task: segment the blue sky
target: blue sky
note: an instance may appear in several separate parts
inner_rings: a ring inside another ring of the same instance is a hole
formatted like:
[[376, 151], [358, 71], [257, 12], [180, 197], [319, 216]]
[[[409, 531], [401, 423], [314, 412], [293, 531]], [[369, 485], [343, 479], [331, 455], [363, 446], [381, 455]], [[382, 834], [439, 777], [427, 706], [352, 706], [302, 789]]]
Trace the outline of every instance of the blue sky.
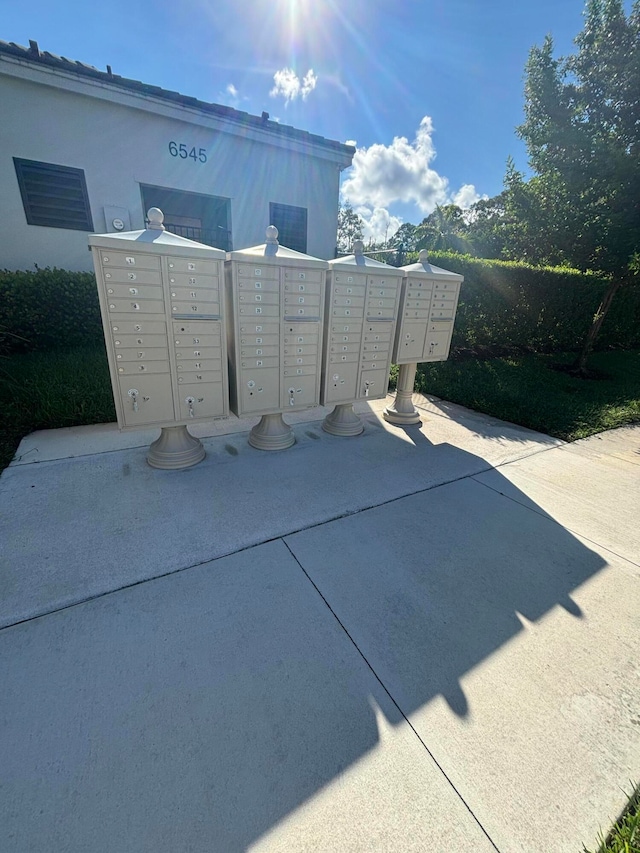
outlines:
[[478, 197], [500, 193], [508, 156], [513, 156], [518, 167], [526, 170], [526, 152], [514, 129], [522, 119], [524, 66], [530, 48], [552, 33], [558, 54], [568, 53], [582, 25], [583, 0], [324, 0], [174, 0], [91, 2], [87, 0], [0, 0], [0, 39], [27, 45], [32, 38], [45, 50], [104, 69], [108, 63], [115, 73], [257, 114], [265, 110], [281, 122], [337, 140], [357, 143], [354, 167], [343, 175], [343, 196], [369, 223], [366, 236], [389, 237], [401, 221], [417, 223], [438, 204], [453, 200], [466, 206]]

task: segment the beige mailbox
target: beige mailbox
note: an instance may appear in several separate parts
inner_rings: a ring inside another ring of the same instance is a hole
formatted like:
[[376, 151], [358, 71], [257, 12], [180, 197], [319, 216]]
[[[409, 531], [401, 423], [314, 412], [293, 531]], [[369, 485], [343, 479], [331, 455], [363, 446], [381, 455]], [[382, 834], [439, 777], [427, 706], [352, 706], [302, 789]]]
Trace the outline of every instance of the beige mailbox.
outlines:
[[93, 256], [118, 424], [121, 429], [157, 426], [162, 428], [160, 438], [151, 445], [148, 460], [152, 466], [162, 468], [183, 468], [198, 462], [206, 455], [202, 444], [188, 432], [186, 425], [228, 415], [228, 380], [224, 315], [224, 301], [221, 297], [225, 255], [224, 251], [194, 242], [165, 231], [162, 212], [153, 207], [148, 213], [149, 224], [146, 230], [88, 236]]
[[335, 408], [325, 419], [321, 427], [333, 435], [358, 435], [364, 428], [361, 419], [353, 412], [353, 401], [386, 397], [403, 274], [399, 269], [366, 257], [362, 241], [355, 241], [353, 255], [330, 261], [327, 282], [325, 322], [325, 336], [321, 401], [323, 405], [335, 404]]
[[404, 424], [419, 423], [421, 418], [412, 401], [412, 396], [417, 362], [443, 361], [448, 357], [460, 290], [463, 276], [432, 265], [428, 261], [428, 251], [421, 250], [418, 263], [400, 268], [404, 274], [401, 302], [392, 358], [393, 362], [400, 365], [395, 403], [384, 411], [384, 418], [393, 423]]
[[229, 329], [228, 352], [229, 358], [231, 410], [240, 417], [260, 415], [262, 420], [250, 432], [249, 443], [260, 450], [282, 450], [295, 442], [293, 431], [283, 420], [282, 414], [319, 405], [325, 282], [327, 262], [278, 245], [276, 227], [268, 226], [266, 244], [228, 253], [225, 268]]

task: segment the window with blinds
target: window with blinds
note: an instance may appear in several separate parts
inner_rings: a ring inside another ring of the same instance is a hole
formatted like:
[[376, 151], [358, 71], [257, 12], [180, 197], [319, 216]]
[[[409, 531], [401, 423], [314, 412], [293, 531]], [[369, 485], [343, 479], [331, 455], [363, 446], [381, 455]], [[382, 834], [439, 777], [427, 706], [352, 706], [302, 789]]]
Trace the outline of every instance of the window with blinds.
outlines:
[[13, 158], [27, 221], [27, 224], [85, 231], [94, 231], [85, 180], [84, 170], [17, 158]]
[[278, 230], [278, 242], [284, 246], [303, 253], [307, 253], [307, 209], [283, 204], [270, 203], [270, 219], [269, 224], [276, 226]]

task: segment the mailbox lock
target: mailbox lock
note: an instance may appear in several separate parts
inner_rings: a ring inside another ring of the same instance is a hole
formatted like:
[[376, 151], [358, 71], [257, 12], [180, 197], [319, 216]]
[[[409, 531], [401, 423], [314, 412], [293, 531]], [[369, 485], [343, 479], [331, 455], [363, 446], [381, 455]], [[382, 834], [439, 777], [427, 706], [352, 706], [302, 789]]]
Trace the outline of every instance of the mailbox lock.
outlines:
[[295, 395], [295, 390], [294, 388], [290, 388], [288, 389], [289, 397], [289, 403], [290, 407], [295, 405], [294, 393]]
[[194, 409], [193, 407], [195, 402], [195, 398], [191, 396], [188, 397], [184, 399], [188, 407], [189, 417], [192, 418], [194, 417]]
[[132, 400], [133, 411], [138, 413], [138, 399], [139, 393], [137, 389], [129, 389], [127, 393]]

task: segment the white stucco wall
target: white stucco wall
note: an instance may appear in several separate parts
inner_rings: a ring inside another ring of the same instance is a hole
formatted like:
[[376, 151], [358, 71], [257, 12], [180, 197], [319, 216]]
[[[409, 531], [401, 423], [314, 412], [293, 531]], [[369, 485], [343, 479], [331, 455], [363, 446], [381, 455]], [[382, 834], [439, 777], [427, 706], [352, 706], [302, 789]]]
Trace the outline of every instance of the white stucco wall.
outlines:
[[[0, 269], [32, 269], [34, 264], [72, 269], [93, 269], [85, 232], [27, 224], [12, 157], [16, 157], [83, 169], [96, 233], [107, 230], [103, 209], [106, 204], [128, 209], [133, 229], [144, 227], [140, 184], [146, 184], [230, 198], [233, 248], [237, 249], [264, 242], [264, 230], [268, 224], [270, 201], [308, 208], [307, 253], [326, 259], [333, 257], [336, 235], [340, 167], [347, 165], [344, 155], [292, 140], [279, 140], [272, 131], [244, 127], [190, 109], [135, 94], [111, 91], [99, 82], [75, 81], [71, 76], [0, 61], [0, 103], [3, 109], [0, 124]], [[172, 157], [168, 147], [170, 140], [207, 151], [207, 164]]]

